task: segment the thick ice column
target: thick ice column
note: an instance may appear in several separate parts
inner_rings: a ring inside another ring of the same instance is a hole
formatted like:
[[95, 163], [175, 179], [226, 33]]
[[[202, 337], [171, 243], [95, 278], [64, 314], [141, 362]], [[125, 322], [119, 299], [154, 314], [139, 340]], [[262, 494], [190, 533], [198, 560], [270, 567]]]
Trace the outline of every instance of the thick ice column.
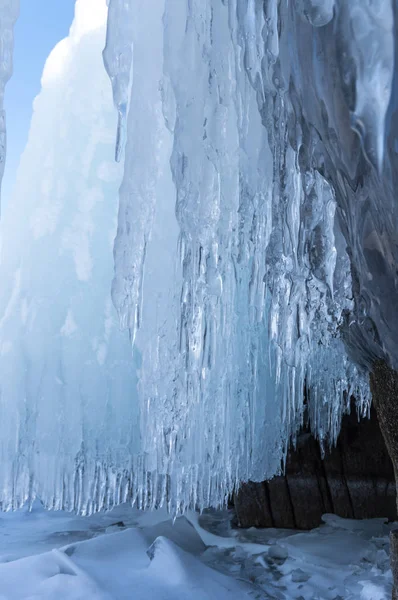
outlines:
[[118, 113], [118, 123], [116, 137], [115, 159], [119, 162], [125, 146], [128, 108], [130, 100], [132, 80], [134, 19], [139, 19], [139, 14], [134, 13], [135, 4], [133, 0], [108, 0], [108, 22], [106, 44], [103, 54], [105, 68], [111, 80], [112, 86], [114, 103]]
[[[115, 247], [115, 277], [113, 285], [113, 297], [123, 328], [129, 328], [133, 341], [140, 325], [142, 308], [142, 288], [145, 256], [150, 235], [156, 201], [156, 187], [159, 174], [159, 128], [163, 122], [160, 88], [163, 63], [163, 46], [162, 19], [164, 3], [156, 0], [150, 1], [131, 0], [127, 2], [110, 1], [106, 48], [104, 52], [104, 61], [112, 82], [115, 105], [119, 114], [119, 121], [115, 155], [120, 158], [123, 130], [127, 128], [127, 139], [124, 174], [120, 195], [118, 229]], [[134, 87], [130, 86], [134, 77]]]
[[19, 13], [19, 0], [1, 0], [0, 5], [0, 188], [4, 172], [6, 156], [6, 115], [3, 107], [4, 99], [5, 86], [12, 73], [12, 62], [14, 38], [13, 33], [13, 28]]
[[105, 42], [106, 0], [77, 0], [75, 18], [69, 36], [56, 46], [47, 60], [42, 77], [42, 89], [35, 101], [29, 137], [19, 168], [13, 201], [3, 217], [1, 226], [2, 248], [0, 271], [0, 412], [0, 503], [3, 508], [15, 507], [38, 495], [48, 507], [90, 512], [122, 501], [129, 495], [133, 457], [139, 454], [139, 414], [135, 369], [127, 336], [121, 333], [111, 299], [110, 288], [113, 272], [113, 242], [116, 231], [117, 193], [122, 174], [121, 167], [114, 163], [114, 133], [116, 121], [108, 78], [103, 68], [101, 53]]

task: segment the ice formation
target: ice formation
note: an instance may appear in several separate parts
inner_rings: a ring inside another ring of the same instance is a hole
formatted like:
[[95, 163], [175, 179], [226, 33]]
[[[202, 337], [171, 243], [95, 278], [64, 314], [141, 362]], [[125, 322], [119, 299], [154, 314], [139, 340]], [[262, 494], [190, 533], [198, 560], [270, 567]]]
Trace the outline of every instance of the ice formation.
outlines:
[[120, 500], [106, 495], [116, 493], [110, 465], [129, 471], [131, 456], [137, 454], [138, 406], [135, 375], [128, 338], [120, 332], [110, 293], [113, 268], [112, 248], [116, 230], [117, 194], [121, 179], [121, 169], [114, 161], [114, 132], [116, 124], [109, 81], [102, 63], [107, 11], [105, 2], [79, 0], [76, 5], [76, 17], [69, 36], [54, 48], [44, 68], [41, 91], [35, 102], [28, 142], [20, 163], [14, 197], [2, 218], [0, 357], [1, 410], [0, 429], [0, 500], [4, 508], [15, 507], [34, 495], [42, 497], [48, 506], [90, 512], [98, 506]]
[[[359, 411], [366, 412], [369, 402], [367, 370], [376, 356], [397, 362], [397, 214], [394, 195], [396, 139], [395, 10], [390, 0], [369, 1], [319, 0], [109, 0], [104, 66], [101, 61], [107, 11], [104, 0], [77, 0], [75, 20], [68, 38], [59, 44], [48, 59], [12, 206], [3, 220], [0, 307], [0, 410], [0, 498], [3, 507], [16, 506], [37, 495], [49, 506], [71, 508], [86, 513], [129, 499], [144, 507], [166, 503], [171, 511], [222, 504], [240, 481], [268, 479], [281, 470], [288, 446], [306, 419], [322, 444], [333, 443], [353, 394]], [[112, 297], [121, 325], [130, 335], [118, 331], [110, 299], [113, 262], [111, 248], [120, 183]]]
[[4, 174], [6, 151], [6, 118], [5, 111], [3, 107], [4, 99], [5, 86], [12, 73], [13, 39], [13, 28], [19, 12], [19, 0], [0, 0], [0, 96], [0, 186]]

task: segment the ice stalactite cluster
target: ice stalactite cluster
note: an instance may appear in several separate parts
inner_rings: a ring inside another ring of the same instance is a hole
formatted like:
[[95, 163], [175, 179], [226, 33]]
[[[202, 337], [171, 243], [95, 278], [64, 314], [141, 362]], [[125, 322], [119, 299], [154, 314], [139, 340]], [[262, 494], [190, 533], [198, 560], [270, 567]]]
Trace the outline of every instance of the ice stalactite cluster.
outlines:
[[11, 76], [13, 63], [12, 59], [13, 55], [13, 45], [14, 41], [13, 28], [19, 13], [19, 0], [1, 0], [0, 3], [0, 185], [4, 174], [6, 154], [6, 115], [3, 107], [4, 99], [5, 85]]
[[[206, 2], [167, 2], [129, 5], [135, 16], [135, 29], [123, 47], [133, 49], [133, 78], [118, 234], [115, 249], [114, 301], [123, 325], [129, 327], [134, 345], [142, 351], [141, 390], [145, 425], [142, 434], [151, 474], [168, 474], [182, 504], [216, 504], [242, 479], [262, 479], [277, 473], [289, 443], [306, 417], [322, 443], [335, 441], [342, 416], [354, 394], [363, 413], [370, 402], [366, 374], [348, 357], [342, 331], [357, 312], [362, 293], [353, 287], [356, 259], [345, 230], [349, 224], [342, 213], [344, 198], [325, 164], [342, 178], [346, 165], [327, 155], [329, 148], [314, 127], [305, 88], [310, 78], [314, 108], [321, 111], [328, 71], [321, 82], [310, 40], [332, 40], [338, 54], [341, 43], [348, 48], [339, 59], [344, 84], [344, 57], [355, 71], [356, 104], [351, 111], [351, 131], [362, 125], [363, 154], [355, 136], [357, 156], [368, 159], [377, 175], [383, 162], [385, 112], [388, 108], [393, 67], [390, 5], [379, 6], [379, 20], [370, 21], [372, 7], [364, 8], [368, 26], [357, 24], [358, 36], [349, 36], [346, 29], [363, 15], [360, 7], [331, 2], [265, 3], [252, 1]], [[168, 286], [175, 289], [166, 319], [157, 318], [152, 296], [163, 298], [163, 279], [158, 280], [148, 254], [159, 248], [171, 255], [178, 246], [177, 264], [170, 263]], [[175, 205], [179, 239], [159, 240], [152, 230], [158, 208]], [[118, 22], [108, 15], [108, 43], [116, 34]], [[336, 120], [350, 117], [350, 107], [342, 105]], [[162, 432], [156, 460], [150, 447]], [[166, 178], [170, 165], [173, 187], [159, 183]], [[151, 69], [142, 68], [143, 56], [150, 57]], [[145, 121], [145, 153], [139, 131]], [[340, 122], [329, 133], [336, 146], [335, 132]], [[373, 63], [372, 77], [365, 63]], [[372, 113], [377, 102], [381, 110]]]
[[[375, 356], [397, 359], [394, 313], [397, 296], [397, 211], [393, 193], [396, 171], [395, 17], [391, 1], [275, 0], [109, 0], [104, 63], [112, 85], [98, 62], [105, 39], [106, 0], [78, 0], [71, 34], [48, 59], [22, 165], [13, 210], [4, 221], [7, 252], [1, 266], [1, 354], [0, 485], [2, 506], [10, 508], [38, 494], [47, 505], [91, 512], [127, 499], [147, 508], [165, 504], [174, 512], [223, 504], [240, 481], [268, 479], [281, 470], [289, 444], [306, 420], [323, 446], [336, 440], [342, 415], [355, 395], [359, 412], [365, 413], [370, 403], [367, 370]], [[111, 303], [112, 257], [109, 244], [116, 225], [115, 201], [120, 183], [112, 299], [125, 335], [117, 330]], [[116, 130], [116, 164], [111, 165]]]

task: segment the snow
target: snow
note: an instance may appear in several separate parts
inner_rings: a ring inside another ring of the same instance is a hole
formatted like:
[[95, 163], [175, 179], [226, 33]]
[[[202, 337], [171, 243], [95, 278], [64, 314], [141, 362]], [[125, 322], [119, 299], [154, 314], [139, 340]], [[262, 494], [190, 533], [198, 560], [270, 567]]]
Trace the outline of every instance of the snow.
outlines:
[[280, 600], [387, 600], [391, 593], [391, 579], [388, 555], [388, 533], [391, 527], [381, 519], [358, 522], [341, 519], [332, 515], [325, 515], [325, 524], [313, 531], [303, 533], [286, 530], [238, 530], [231, 527], [231, 512], [191, 513], [172, 522], [164, 511], [142, 512], [123, 505], [110, 512], [81, 517], [61, 512], [45, 512], [39, 503], [35, 503], [31, 512], [26, 509], [3, 515], [0, 520], [0, 596], [1, 600], [97, 600], [214, 600], [250, 598]]

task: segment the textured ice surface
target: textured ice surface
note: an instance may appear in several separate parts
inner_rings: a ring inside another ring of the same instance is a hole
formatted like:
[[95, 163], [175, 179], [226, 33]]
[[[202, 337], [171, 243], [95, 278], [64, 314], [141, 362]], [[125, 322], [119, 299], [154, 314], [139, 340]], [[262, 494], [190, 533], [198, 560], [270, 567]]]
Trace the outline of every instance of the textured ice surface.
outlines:
[[134, 23], [139, 21], [133, 11], [135, 9], [134, 2], [129, 0], [115, 0], [109, 4], [109, 21], [113, 24], [108, 30], [105, 50], [103, 54], [104, 62], [107, 72], [111, 80], [113, 93], [114, 102], [118, 112], [118, 124], [115, 157], [117, 162], [120, 162], [126, 135], [126, 123], [131, 92], [132, 78], [132, 55], [133, 51], [132, 42], [134, 27]]
[[5, 86], [12, 73], [12, 68], [13, 46], [14, 41], [13, 36], [13, 28], [19, 12], [19, 0], [0, 0], [0, 186], [4, 173], [6, 154], [6, 115], [3, 106]]
[[[181, 503], [213, 504], [225, 497], [239, 479], [271, 477], [281, 466], [289, 442], [306, 416], [322, 442], [337, 438], [341, 416], [353, 393], [364, 411], [368, 400], [367, 379], [347, 357], [341, 333], [347, 314], [355, 314], [350, 253], [338, 215], [336, 188], [324, 170], [317, 136], [302, 114], [304, 100], [293, 86], [296, 76], [302, 86], [320, 76], [316, 72], [300, 73], [312, 55], [299, 62], [294, 44], [312, 38], [335, 18], [332, 2], [302, 2], [296, 7], [287, 3], [243, 1], [217, 2], [166, 2], [128, 3], [135, 16], [133, 31], [121, 30], [111, 11], [108, 20], [108, 46], [119, 32], [118, 46], [133, 48], [133, 80], [128, 121], [126, 154], [115, 253], [114, 300], [123, 326], [128, 326], [134, 346], [143, 356], [140, 382], [146, 456], [152, 474], [171, 474], [170, 483]], [[362, 68], [352, 120], [358, 123], [376, 93], [363, 66], [363, 45], [345, 37], [351, 52]], [[389, 97], [388, 89], [383, 92], [378, 125], [363, 138], [368, 160], [379, 169], [383, 154], [384, 116]], [[389, 66], [392, 39], [379, 32], [391, 14], [380, 9], [383, 17], [372, 28], [372, 36], [380, 46], [381, 64]], [[159, 254], [163, 263], [177, 251], [177, 261], [159, 270]], [[307, 27], [302, 37], [287, 42], [295, 28]], [[161, 435], [156, 458], [150, 448]], [[355, 13], [339, 16], [344, 23], [354, 19]], [[391, 72], [385, 74], [385, 87], [391, 84]], [[335, 43], [341, 39], [332, 29]], [[302, 398], [306, 387], [307, 407]], [[372, 144], [380, 150], [372, 155]], [[178, 230], [173, 218], [174, 205]]]
[[106, 2], [79, 0], [76, 6], [76, 18], [68, 38], [59, 43], [48, 58], [42, 77], [42, 91], [35, 101], [28, 142], [20, 163], [14, 197], [2, 219], [2, 251], [0, 269], [0, 381], [1, 389], [0, 456], [1, 504], [3, 508], [13, 507], [38, 493], [50, 507], [64, 507], [86, 512], [121, 499], [114, 496], [121, 488], [114, 482], [111, 466], [116, 464], [120, 472], [131, 469], [131, 457], [138, 452], [138, 408], [135, 377], [128, 338], [120, 333], [110, 294], [113, 267], [112, 248], [116, 229], [117, 193], [122, 171], [114, 162], [114, 131], [116, 124], [109, 81], [103, 67], [101, 54], [105, 40]]
[[346, 314], [343, 337], [351, 350], [351, 356], [358, 363], [369, 367], [375, 358], [385, 358], [396, 367], [398, 361], [396, 308], [397, 304], [397, 207], [395, 194], [397, 166], [396, 149], [396, 105], [397, 101], [396, 54], [397, 25], [394, 4], [389, 0], [374, 2], [337, 2], [333, 21], [327, 27], [315, 28], [287, 7], [281, 19], [285, 24], [281, 38], [281, 48], [285, 49], [283, 64], [285, 86], [289, 85], [289, 98], [294, 101], [293, 124], [305, 130], [305, 140], [300, 150], [304, 160], [322, 172], [333, 187], [338, 208], [338, 220], [350, 258], [354, 308]]
[[[103, 58], [112, 86], [101, 63], [107, 13], [105, 0], [78, 0], [71, 35], [57, 46], [47, 62], [12, 206], [3, 221], [3, 255], [0, 271], [1, 356], [0, 483], [2, 505], [10, 508], [37, 494], [49, 505], [89, 512], [128, 499], [152, 507], [165, 503], [171, 511], [222, 504], [240, 481], [270, 478], [281, 469], [291, 439], [306, 419], [322, 444], [332, 443], [338, 434], [341, 417], [354, 394], [361, 412], [369, 408], [367, 370], [376, 356], [398, 361], [397, 274], [396, 139], [395, 9], [390, 1], [272, 0], [110, 0]], [[117, 329], [110, 293], [117, 196], [120, 184], [112, 299], [125, 334]]]

